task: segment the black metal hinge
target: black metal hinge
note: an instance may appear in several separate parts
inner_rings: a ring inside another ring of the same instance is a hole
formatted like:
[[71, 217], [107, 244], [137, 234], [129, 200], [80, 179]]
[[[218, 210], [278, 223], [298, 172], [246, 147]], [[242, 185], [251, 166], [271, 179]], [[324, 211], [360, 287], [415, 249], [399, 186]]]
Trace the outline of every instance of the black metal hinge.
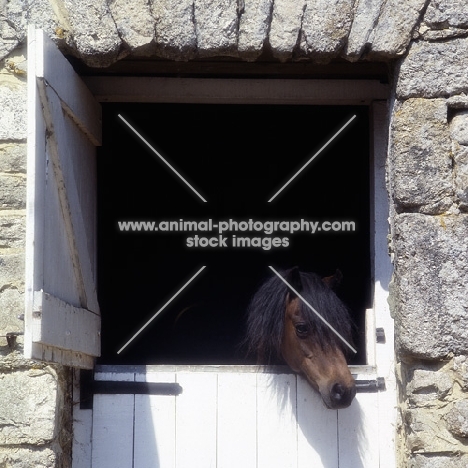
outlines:
[[122, 395], [126, 394], [155, 395], [159, 395], [176, 396], [182, 393], [182, 387], [177, 383], [159, 383], [145, 382], [123, 381], [104, 381], [94, 380], [94, 371], [81, 370], [80, 375], [80, 409], [93, 409], [93, 396], [97, 394], [118, 394]]

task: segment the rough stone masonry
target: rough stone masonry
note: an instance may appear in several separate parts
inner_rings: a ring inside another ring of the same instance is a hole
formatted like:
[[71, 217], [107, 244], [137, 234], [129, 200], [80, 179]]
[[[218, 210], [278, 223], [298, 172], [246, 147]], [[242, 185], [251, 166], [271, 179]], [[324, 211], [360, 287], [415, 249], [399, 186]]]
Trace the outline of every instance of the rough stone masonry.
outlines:
[[[338, 58], [350, 61], [388, 61], [393, 92], [390, 113], [390, 136], [387, 167], [388, 186], [391, 205], [390, 247], [395, 269], [391, 287], [391, 307], [395, 322], [399, 388], [398, 467], [467, 468], [468, 459], [468, 0], [37, 0], [0, 0], [0, 335], [23, 330], [18, 316], [23, 312], [26, 163], [26, 58], [24, 50], [27, 26], [30, 22], [45, 30], [66, 54], [74, 55], [86, 65], [101, 68], [129, 56], [185, 61], [200, 58], [232, 58], [255, 62], [264, 52], [280, 63], [295, 61], [326, 63]], [[66, 369], [23, 360], [21, 338], [14, 349], [9, 349], [4, 338], [0, 338], [0, 467], [70, 467], [70, 429], [69, 374]]]

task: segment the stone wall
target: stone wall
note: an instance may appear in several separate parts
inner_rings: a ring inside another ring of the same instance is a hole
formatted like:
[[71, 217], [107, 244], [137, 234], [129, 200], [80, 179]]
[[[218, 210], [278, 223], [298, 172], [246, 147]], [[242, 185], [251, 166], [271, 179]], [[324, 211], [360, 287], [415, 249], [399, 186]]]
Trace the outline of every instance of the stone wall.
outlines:
[[[225, 56], [255, 62], [260, 56], [281, 62], [300, 60], [322, 63], [338, 58], [354, 61], [387, 61], [394, 65], [388, 169], [391, 208], [391, 250], [395, 268], [390, 300], [396, 328], [397, 370], [401, 419], [398, 429], [398, 459], [401, 468], [466, 468], [468, 464], [468, 98], [468, 0], [177, 0], [0, 0], [0, 221], [0, 334], [22, 330], [22, 323], [17, 317], [23, 311], [26, 119], [25, 58], [21, 48], [25, 41], [28, 22], [44, 29], [66, 53], [74, 55], [89, 66], [105, 67], [129, 55], [182, 60]], [[0, 338], [0, 466], [69, 466], [70, 416], [69, 387], [71, 379], [67, 370], [23, 360], [21, 337], [13, 350], [7, 347], [5, 338]]]
[[433, 467], [468, 467], [468, 388], [467, 384], [468, 324], [468, 100], [466, 93], [468, 89], [468, 1], [431, 0], [422, 22], [414, 32], [414, 38], [404, 59], [399, 62], [396, 75], [396, 100], [393, 107], [389, 161], [390, 192], [393, 203], [392, 234], [395, 271], [391, 297], [396, 329], [396, 345], [400, 360], [398, 371], [401, 403], [400, 452], [402, 465], [416, 468]]
[[24, 275], [26, 176], [26, 95], [25, 52], [17, 47], [0, 65], [0, 336], [0, 467], [16, 467], [20, 468], [70, 466], [71, 416], [69, 371], [63, 369], [25, 360], [23, 356], [23, 341], [21, 336], [9, 346], [6, 337], [6, 333], [21, 333], [23, 329], [22, 315], [24, 311]]
[[[0, 11], [3, 2], [4, 17], [0, 17], [0, 60], [25, 40], [27, 23], [31, 23], [41, 27], [66, 51], [74, 54], [90, 66], [104, 67], [126, 56], [155, 56], [181, 60], [203, 57], [229, 56], [254, 61], [264, 52], [279, 60], [300, 59], [322, 62], [341, 56], [353, 61], [369, 58], [373, 60], [392, 59], [404, 54], [427, 6], [429, 0], [296, 0], [41, 0], [0, 0]], [[453, 28], [463, 28], [462, 20], [457, 21]], [[436, 13], [432, 21], [438, 21]]]

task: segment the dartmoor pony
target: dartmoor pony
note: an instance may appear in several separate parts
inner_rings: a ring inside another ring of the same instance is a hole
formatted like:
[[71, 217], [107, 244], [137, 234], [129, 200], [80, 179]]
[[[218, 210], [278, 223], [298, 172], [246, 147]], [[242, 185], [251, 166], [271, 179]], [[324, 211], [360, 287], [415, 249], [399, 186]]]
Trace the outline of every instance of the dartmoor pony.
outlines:
[[[287, 363], [293, 371], [304, 376], [313, 388], [319, 392], [325, 405], [331, 409], [345, 408], [351, 404], [356, 392], [355, 382], [348, 368], [346, 358], [348, 347], [281, 279], [275, 275], [261, 286], [254, 296], [249, 306], [248, 312], [246, 341], [250, 352], [256, 355], [259, 364], [270, 364], [279, 358]], [[321, 278], [313, 273], [300, 272], [297, 267], [280, 274], [348, 343], [351, 343], [352, 324], [347, 308], [333, 291], [334, 284], [342, 277], [339, 271], [333, 277]]]

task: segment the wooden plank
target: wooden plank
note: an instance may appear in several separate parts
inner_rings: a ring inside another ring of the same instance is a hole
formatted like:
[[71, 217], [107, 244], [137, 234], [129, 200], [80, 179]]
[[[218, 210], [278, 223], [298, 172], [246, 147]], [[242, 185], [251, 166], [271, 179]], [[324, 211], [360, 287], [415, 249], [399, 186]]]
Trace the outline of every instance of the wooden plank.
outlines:
[[75, 307], [49, 294], [40, 291], [35, 293], [33, 321], [33, 331], [32, 335], [33, 341], [65, 350], [80, 352], [93, 356], [100, 356], [100, 337], [99, 333], [101, 320], [99, 316], [85, 309]]
[[309, 61], [284, 62], [274, 61], [262, 61], [250, 62], [234, 60], [225, 60], [207, 59], [185, 62], [181, 61], [159, 60], [152, 58], [143, 58], [127, 57], [103, 69], [88, 67], [81, 61], [71, 58], [75, 69], [80, 75], [121, 76], [129, 75], [138, 76], [167, 76], [180, 77], [184, 75], [189, 76], [217, 77], [224, 76], [238, 76], [242, 78], [259, 76], [277, 79], [282, 77], [293, 76], [303, 79], [336, 79], [340, 77], [347, 79], [376, 79], [380, 81], [387, 81], [389, 70], [384, 62], [359, 62], [335, 61], [325, 64], [319, 64]]
[[45, 200], [41, 215], [44, 225], [44, 239], [42, 245], [43, 255], [46, 260], [43, 265], [43, 281], [36, 291], [44, 290], [53, 295], [71, 304], [81, 307], [86, 302], [84, 286], [78, 287], [77, 282], [82, 280], [77, 278], [74, 264], [70, 249], [69, 229], [62, 213], [62, 208], [57, 181], [51, 167], [49, 155], [50, 148], [48, 144], [47, 161], [47, 173], [43, 176], [46, 181], [44, 200]]
[[[134, 420], [135, 395], [95, 395], [93, 407], [93, 425], [92, 468], [100, 468], [133, 467]], [[112, 373], [107, 374], [96, 374], [95, 378], [98, 380], [109, 380], [134, 381], [134, 374]]]
[[305, 80], [283, 79], [272, 80], [262, 79], [252, 79], [180, 78], [128, 77], [87, 77], [86, 83], [98, 101], [105, 102], [138, 102], [153, 103], [158, 102], [181, 103], [203, 103], [222, 104], [226, 103], [239, 104], [287, 104], [310, 105], [359, 105], [368, 104], [375, 99], [387, 99], [390, 87], [375, 80]]
[[338, 410], [338, 434], [339, 456], [339, 468], [374, 468], [379, 466], [379, 438], [378, 393], [361, 393], [356, 396], [349, 408]]
[[191, 468], [195, 467], [216, 468], [216, 438], [217, 432], [216, 428], [217, 416], [217, 373], [212, 373], [182, 372], [177, 374], [177, 381], [183, 388], [182, 394], [177, 397], [176, 404], [176, 468]]
[[297, 429], [296, 406], [296, 376], [288, 374], [273, 375], [269, 374], [257, 374], [257, 403], [258, 433], [257, 437], [258, 451], [257, 468], [297, 468]]
[[[134, 468], [176, 468], [175, 462], [176, 456], [176, 429], [175, 425], [176, 417], [176, 397], [159, 395], [135, 395], [135, 423]], [[175, 372], [143, 372], [136, 374], [135, 380], [141, 382], [175, 382]]]
[[333, 468], [338, 468], [338, 442], [337, 438], [338, 430], [338, 416], [337, 411], [326, 408], [319, 394], [311, 388], [310, 384], [302, 377], [297, 377], [297, 407], [298, 429], [298, 468], [320, 467]]
[[75, 276], [75, 283], [80, 295], [81, 305], [95, 312], [99, 311], [96, 292], [94, 265], [95, 246], [93, 240], [89, 238], [95, 230], [95, 213], [84, 213], [80, 195], [77, 187], [82, 184], [92, 193], [88, 196], [92, 197], [96, 190], [95, 185], [96, 179], [93, 161], [89, 161], [89, 167], [85, 167], [81, 173], [77, 173], [73, 169], [78, 166], [72, 164], [73, 158], [79, 158], [82, 154], [95, 155], [94, 146], [85, 144], [79, 132], [74, 132], [74, 126], [66, 123], [64, 118], [59, 99], [55, 92], [48, 87], [39, 88], [42, 95], [41, 99], [44, 110], [44, 116], [49, 133], [48, 142], [51, 165], [51, 176], [55, 177], [59, 196], [61, 213], [63, 217], [72, 262]]
[[101, 107], [87, 87], [73, 69], [71, 65], [68, 61], [58, 49], [51, 39], [41, 30], [35, 30], [36, 51], [35, 56], [36, 64], [35, 76], [47, 82], [47, 85], [54, 89], [56, 93], [60, 96], [64, 109], [93, 143], [96, 147], [102, 145], [102, 124]]
[[249, 373], [218, 373], [218, 400], [217, 409], [218, 413], [217, 428], [217, 468], [236, 468], [243, 467], [247, 468], [256, 466], [257, 452], [257, 410], [256, 406], [257, 394], [256, 375]]
[[45, 126], [36, 81], [36, 48], [35, 29], [30, 27], [28, 37], [28, 57], [27, 91], [28, 95], [27, 104], [28, 121], [27, 126], [27, 166], [26, 211], [25, 258], [25, 326], [24, 353], [26, 358], [37, 358], [34, 354], [32, 338], [32, 324], [34, 297], [34, 291], [41, 289], [43, 284], [43, 251], [42, 247], [44, 236], [43, 231], [44, 225], [43, 220], [39, 215], [44, 208], [45, 172]]

